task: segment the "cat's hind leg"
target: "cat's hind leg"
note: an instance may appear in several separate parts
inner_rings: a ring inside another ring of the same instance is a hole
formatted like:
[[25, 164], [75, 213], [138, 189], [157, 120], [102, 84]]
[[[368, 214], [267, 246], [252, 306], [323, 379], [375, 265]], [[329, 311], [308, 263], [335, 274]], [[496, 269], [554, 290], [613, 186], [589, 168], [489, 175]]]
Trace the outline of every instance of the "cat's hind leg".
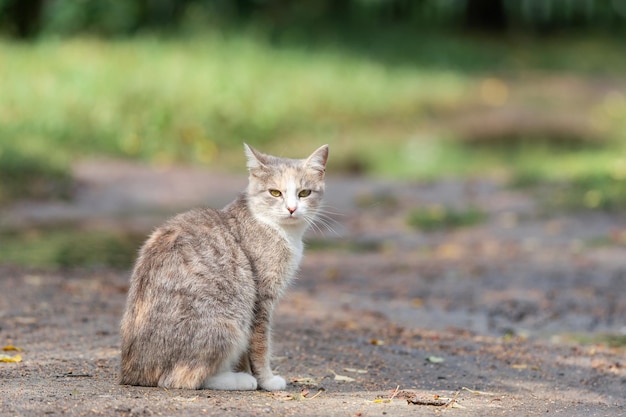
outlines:
[[235, 368], [236, 373], [237, 372], [243, 372], [247, 373], [252, 374], [251, 366], [250, 361], [249, 352], [246, 351], [244, 354], [242, 354], [238, 364]]
[[[256, 378], [251, 375], [250, 366], [250, 362], [245, 341], [245, 338], [240, 338], [233, 351], [230, 357], [225, 360], [222, 364], [220, 371], [204, 380], [203, 384], [203, 388], [218, 390], [233, 390], [237, 391], [250, 390], [256, 390], [258, 385]], [[235, 370], [233, 373], [233, 365]]]
[[[283, 377], [276, 375], [274, 375], [266, 380], [261, 382], [257, 381], [260, 387], [267, 391], [279, 391], [283, 390], [287, 387], [287, 383]], [[245, 352], [239, 360], [239, 363], [235, 369], [238, 372], [244, 372], [248, 374], [252, 374], [250, 360], [250, 352]]]
[[257, 380], [250, 374], [243, 372], [233, 372], [227, 371], [207, 378], [203, 383], [203, 388], [218, 390], [257, 390]]
[[160, 387], [178, 389], [200, 389], [208, 372], [206, 368], [198, 366], [190, 366], [186, 364], [180, 364], [175, 366], [172, 370], [161, 375], [159, 379], [158, 386]]

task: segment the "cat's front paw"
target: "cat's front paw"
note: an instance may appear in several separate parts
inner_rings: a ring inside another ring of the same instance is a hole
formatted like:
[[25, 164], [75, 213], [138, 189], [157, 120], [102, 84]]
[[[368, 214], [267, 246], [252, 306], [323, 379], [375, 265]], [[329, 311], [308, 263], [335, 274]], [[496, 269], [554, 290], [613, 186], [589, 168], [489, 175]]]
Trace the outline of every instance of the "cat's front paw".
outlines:
[[259, 384], [261, 388], [267, 391], [275, 391], [284, 390], [286, 387], [286, 383], [285, 379], [277, 375], [275, 375], [270, 378], [264, 381]]

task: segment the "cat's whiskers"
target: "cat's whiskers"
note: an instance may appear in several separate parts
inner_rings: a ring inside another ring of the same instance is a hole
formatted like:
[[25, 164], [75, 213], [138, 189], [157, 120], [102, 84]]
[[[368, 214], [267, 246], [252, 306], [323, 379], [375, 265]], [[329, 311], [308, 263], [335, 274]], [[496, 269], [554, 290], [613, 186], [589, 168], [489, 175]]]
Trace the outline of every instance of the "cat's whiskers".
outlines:
[[[339, 209], [324, 202], [322, 202], [322, 203], [318, 208], [318, 212], [321, 212], [325, 214], [328, 214], [340, 216], [344, 216], [346, 214], [336, 210], [340, 210]], [[335, 211], [328, 210], [331, 209]]]
[[317, 224], [316, 224], [312, 221], [307, 220], [307, 224], [309, 225], [310, 229], [314, 231], [316, 233], [323, 234], [323, 232]]
[[334, 213], [327, 211], [323, 208], [320, 208], [315, 215], [305, 215], [304, 218], [308, 225], [319, 234], [324, 235], [324, 231], [321, 226], [327, 231], [337, 236], [341, 235], [335, 230], [333, 226], [338, 226], [341, 224], [333, 218], [332, 218], [330, 214], [337, 215], [341, 215], [338, 213]]

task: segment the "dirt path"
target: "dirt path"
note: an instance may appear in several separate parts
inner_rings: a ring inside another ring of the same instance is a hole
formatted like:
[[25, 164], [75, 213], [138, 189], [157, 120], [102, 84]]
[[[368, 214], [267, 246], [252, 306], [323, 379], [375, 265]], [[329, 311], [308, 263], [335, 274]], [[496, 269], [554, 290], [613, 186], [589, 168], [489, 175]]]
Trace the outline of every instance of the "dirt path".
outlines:
[[[298, 281], [278, 308], [275, 327], [274, 368], [290, 382], [285, 392], [226, 393], [210, 391], [185, 391], [120, 386], [115, 383], [120, 351], [117, 332], [128, 283], [127, 271], [95, 270], [40, 271], [0, 266], [0, 344], [19, 346], [21, 363], [0, 363], [0, 415], [81, 415], [290, 415], [366, 416], [371, 415], [508, 415], [621, 416], [626, 414], [626, 352], [624, 344], [626, 317], [626, 259], [623, 246], [587, 244], [623, 230], [623, 218], [596, 213], [555, 217], [542, 215], [530, 197], [509, 190], [492, 181], [444, 181], [432, 184], [404, 184], [335, 178], [330, 180], [329, 204], [344, 215], [336, 217], [338, 237], [330, 233], [324, 241], [313, 235]], [[30, 223], [51, 221], [66, 216], [91, 226], [148, 228], [173, 211], [205, 201], [220, 205], [245, 183], [245, 178], [211, 174], [191, 169], [164, 171], [113, 162], [90, 163], [76, 167], [83, 186], [74, 203], [32, 206], [22, 205], [2, 214], [5, 221]], [[477, 205], [489, 213], [486, 223], [463, 230], [421, 233], [405, 225], [411, 208], [426, 204]], [[116, 172], [105, 178], [98, 172]]]

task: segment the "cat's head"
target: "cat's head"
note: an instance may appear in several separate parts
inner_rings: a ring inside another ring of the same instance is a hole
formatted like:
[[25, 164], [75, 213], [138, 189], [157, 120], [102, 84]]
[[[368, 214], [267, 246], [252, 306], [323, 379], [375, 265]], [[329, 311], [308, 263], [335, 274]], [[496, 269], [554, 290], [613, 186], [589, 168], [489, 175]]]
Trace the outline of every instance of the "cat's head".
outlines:
[[287, 159], [264, 154], [245, 144], [246, 159], [249, 172], [249, 182], [247, 191], [250, 207], [255, 216], [265, 222], [285, 228], [303, 228], [312, 224], [321, 205], [325, 187], [324, 181], [326, 164], [328, 156], [328, 145], [321, 146], [306, 159]]

